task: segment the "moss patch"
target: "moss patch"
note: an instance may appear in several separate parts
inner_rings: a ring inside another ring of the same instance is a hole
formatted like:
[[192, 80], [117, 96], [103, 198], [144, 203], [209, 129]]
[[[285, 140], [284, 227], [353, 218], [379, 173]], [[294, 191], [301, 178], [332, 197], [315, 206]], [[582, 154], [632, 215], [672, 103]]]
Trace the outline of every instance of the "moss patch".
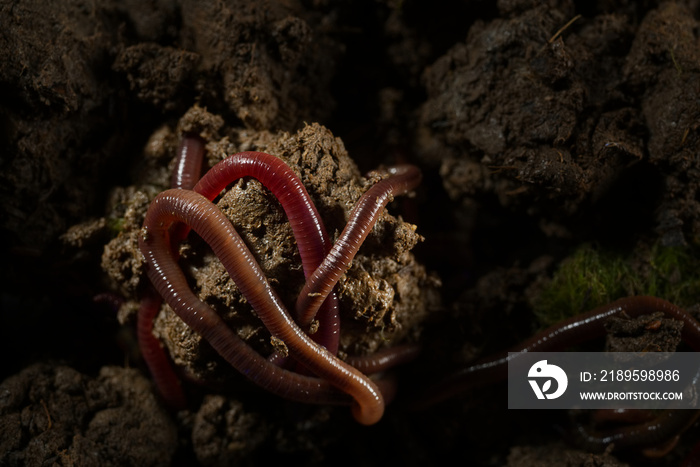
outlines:
[[688, 306], [697, 302], [700, 295], [700, 283], [698, 245], [683, 247], [672, 247], [656, 244], [647, 248], [636, 249], [633, 254], [625, 254], [600, 248], [590, 244], [584, 244], [563, 261], [550, 282], [543, 290], [534, 304], [534, 312], [543, 328], [569, 317], [612, 301], [621, 297], [635, 295], [650, 295], [666, 299], [680, 306]]

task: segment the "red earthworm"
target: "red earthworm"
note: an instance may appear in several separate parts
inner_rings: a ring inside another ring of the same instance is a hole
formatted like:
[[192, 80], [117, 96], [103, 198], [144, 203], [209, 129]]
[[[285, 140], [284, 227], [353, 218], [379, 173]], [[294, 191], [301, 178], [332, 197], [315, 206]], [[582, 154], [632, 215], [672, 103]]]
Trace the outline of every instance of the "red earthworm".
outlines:
[[160, 342], [153, 334], [153, 323], [159, 311], [162, 300], [153, 287], [149, 285], [141, 298], [137, 315], [137, 337], [140, 351], [163, 400], [170, 408], [178, 410], [186, 407], [186, 401], [179, 378], [174, 371], [167, 355], [162, 347]]
[[298, 176], [281, 159], [265, 153], [255, 152], [242, 152], [230, 156], [213, 166], [195, 185], [194, 190], [211, 201], [226, 187], [240, 178], [250, 176], [261, 182], [279, 201], [285, 211], [294, 232], [305, 272], [310, 273], [320, 264], [330, 248], [329, 238], [315, 206]]
[[[594, 434], [587, 432], [583, 426], [578, 423], [575, 442], [577, 446], [593, 452], [602, 452], [612, 443], [616, 449], [640, 448], [657, 445], [671, 441], [695, 422], [700, 414], [699, 410], [666, 410], [652, 420], [645, 423], [622, 427], [611, 431], [606, 434]], [[674, 447], [670, 445], [667, 450], [660, 451], [661, 456]], [[650, 454], [655, 451], [649, 450]]]
[[[179, 380], [160, 342], [153, 334], [153, 323], [159, 311], [162, 300], [151, 287], [148, 287], [141, 300], [137, 316], [137, 339], [142, 356], [165, 403], [173, 409], [182, 409], [186, 407], [186, 400]], [[204, 140], [196, 134], [188, 133], [182, 136], [177, 152], [176, 166], [171, 177], [171, 188], [184, 189], [192, 189], [201, 173], [202, 165], [205, 149]], [[172, 249], [176, 252], [180, 242], [186, 237], [188, 230], [183, 224], [176, 224], [170, 233]]]
[[390, 404], [395, 398], [398, 391], [398, 378], [395, 374], [390, 373], [382, 376], [381, 379], [372, 379], [377, 386], [380, 390], [386, 405]]
[[[205, 151], [205, 142], [200, 136], [193, 133], [186, 133], [182, 135], [177, 151], [175, 167], [171, 176], [171, 188], [192, 190], [198, 181], [202, 170], [202, 163]], [[185, 224], [177, 224], [172, 227], [171, 238], [171, 243], [176, 250], [181, 242], [187, 237], [189, 230]]]
[[[681, 332], [682, 339], [696, 351], [700, 351], [700, 323], [682, 309], [663, 299], [645, 296], [624, 298], [553, 325], [510, 350], [511, 354], [505, 353], [485, 359], [456, 372], [421, 395], [419, 402], [413, 408], [424, 408], [472, 388], [506, 378], [508, 364], [527, 352], [557, 351], [605, 335], [604, 323], [608, 318], [622, 312], [631, 317], [635, 317], [660, 311], [669, 317], [684, 322]], [[616, 449], [656, 445], [669, 441], [692, 424], [700, 414], [698, 410], [668, 410], [649, 422], [616, 429], [605, 435], [588, 434], [581, 425], [577, 425], [576, 443], [590, 450], [602, 450], [614, 442]]]
[[617, 408], [619, 409], [599, 409], [594, 411], [590, 419], [596, 424], [624, 423], [625, 424], [636, 424], [648, 422], [654, 418], [654, 412], [651, 410]]
[[680, 440], [682, 432], [686, 430], [684, 428], [674, 435], [672, 433], [670, 438], [661, 442], [651, 446], [641, 447], [641, 452], [645, 457], [654, 459], [655, 458], [660, 458], [665, 456], [674, 450]]
[[183, 134], [178, 150], [176, 161], [176, 165], [171, 177], [171, 188], [178, 188], [191, 190], [197, 182], [201, 173], [202, 167], [202, 162], [205, 150], [205, 142], [200, 136], [191, 133]]
[[[281, 159], [265, 153], [255, 152], [243, 152], [232, 155], [218, 163], [208, 171], [193, 189], [211, 201], [227, 186], [242, 177], [253, 177], [263, 184], [278, 200], [285, 211], [296, 240], [302, 262], [305, 278], [319, 266], [330, 249], [330, 241], [324, 225], [314, 204], [298, 176]], [[312, 339], [325, 347], [333, 354], [337, 354], [339, 343], [339, 328], [338, 301], [335, 293], [330, 293], [320, 313], [318, 330], [312, 335]]]
[[[605, 335], [604, 323], [609, 317], [623, 312], [632, 317], [658, 312], [662, 312], [669, 317], [684, 322], [681, 332], [681, 338], [696, 351], [700, 351], [700, 323], [682, 309], [665, 300], [647, 296], [634, 296], [620, 299], [558, 323], [536, 334], [508, 351], [481, 360], [455, 372], [425, 392], [417, 403], [417, 407], [424, 408], [473, 388], [507, 378], [508, 363], [514, 361], [525, 352], [543, 352], [560, 350]], [[509, 357], [508, 352], [514, 353]]]
[[[640, 421], [636, 424], [610, 429], [602, 433], [590, 432], [581, 424], [576, 425], [575, 443], [580, 447], [593, 451], [603, 451], [612, 443], [615, 449], [642, 448], [642, 453], [648, 457], [662, 457], [672, 450], [680, 438], [680, 434], [691, 426], [700, 416], [700, 410], [684, 409], [686, 410], [665, 410], [660, 415], [654, 416], [654, 412], [643, 410], [596, 411], [593, 415], [593, 422], [616, 420], [627, 421]], [[698, 395], [695, 389], [690, 389], [685, 395], [686, 403], [698, 405]], [[700, 368], [694, 376], [688, 388], [696, 388], [700, 378]]]
[[417, 357], [421, 350], [419, 346], [410, 344], [405, 344], [379, 350], [372, 355], [364, 356], [350, 356], [346, 359], [347, 363], [367, 375], [373, 374], [385, 371], [395, 366], [403, 364], [413, 360]]
[[407, 193], [418, 185], [422, 177], [420, 170], [416, 167], [411, 165], [399, 165], [387, 169], [389, 176], [373, 185], [368, 191], [363, 194], [351, 212], [348, 222], [341, 234], [321, 264], [308, 279], [298, 298], [296, 305], [296, 311], [300, 325], [304, 328], [308, 327], [314, 318], [320, 306], [340, 278], [347, 270], [362, 244], [374, 226], [384, 208], [395, 196]]
[[[160, 294], [184, 322], [201, 335], [233, 366], [253, 381], [271, 392], [289, 399], [311, 403], [327, 403], [338, 398], [323, 380], [353, 397], [352, 411], [356, 421], [365, 424], [374, 424], [383, 416], [384, 400], [376, 385], [354, 368], [339, 360], [325, 349], [312, 342], [289, 316], [252, 255], [228, 220], [219, 209], [203, 196], [189, 190], [167, 190], [156, 197], [149, 208], [139, 240], [139, 246], [146, 259], [148, 276]], [[169, 227], [176, 222], [186, 223], [208, 243], [242, 293], [273, 336], [284, 341], [292, 356], [322, 379], [308, 377], [282, 369], [270, 363], [237, 338], [216, 313], [193, 294], [171, 251], [169, 239]]]
[[109, 292], [105, 292], [94, 295], [92, 299], [93, 303], [103, 305], [103, 304], [108, 306], [115, 315], [124, 303], [125, 299], [120, 295], [115, 293]]

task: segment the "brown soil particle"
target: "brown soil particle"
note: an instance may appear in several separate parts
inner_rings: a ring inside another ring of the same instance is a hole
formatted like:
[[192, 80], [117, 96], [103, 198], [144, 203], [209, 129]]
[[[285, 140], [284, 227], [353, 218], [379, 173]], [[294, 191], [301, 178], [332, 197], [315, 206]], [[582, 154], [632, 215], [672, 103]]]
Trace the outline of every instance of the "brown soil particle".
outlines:
[[187, 85], [191, 83], [199, 56], [195, 53], [170, 47], [165, 47], [150, 43], [141, 43], [126, 48], [118, 55], [112, 68], [117, 72], [126, 73], [131, 88], [139, 99], [164, 110], [174, 110], [181, 94], [185, 91]]
[[424, 141], [424, 158], [434, 158], [447, 151], [448, 157], [439, 157], [446, 190], [456, 199], [493, 192], [503, 206], [526, 206], [529, 213], [558, 218], [564, 213], [571, 214], [601, 199], [615, 182], [646, 157], [665, 178], [666, 191], [655, 223], [668, 235], [667, 241], [683, 241], [682, 223], [692, 222], [686, 234], [695, 235], [697, 212], [694, 184], [689, 187], [686, 170], [695, 171], [690, 154], [697, 147], [695, 123], [700, 112], [697, 96], [698, 49], [694, 29], [698, 24], [686, 6], [669, 2], [650, 12], [636, 31], [626, 14], [606, 14], [591, 18], [579, 18], [557, 36], [556, 32], [576, 15], [571, 1], [561, 1], [526, 9], [508, 7], [509, 17], [474, 24], [465, 42], [456, 45], [428, 69], [424, 76], [428, 96], [421, 117], [428, 139]]
[[[485, 191], [496, 192], [502, 204], [529, 203], [538, 198], [555, 200], [558, 208], [573, 213], [584, 197], [615, 173], [615, 166], [632, 161], [616, 155], [600, 160], [596, 156], [603, 148], [592, 148], [584, 154], [576, 146], [577, 136], [583, 133], [587, 140], [596, 120], [586, 120], [586, 107], [599, 105], [596, 100], [603, 97], [598, 89], [597, 75], [590, 71], [602, 66], [612, 68], [613, 64], [600, 60], [589, 51], [610, 52], [585, 43], [588, 37], [596, 37], [596, 33], [577, 36], [575, 25], [567, 32], [565, 41], [561, 38], [550, 41], [557, 30], [575, 15], [572, 2], [562, 1], [555, 5], [540, 5], [504, 19], [499, 18], [489, 23], [478, 23], [470, 29], [466, 42], [456, 46], [427, 70], [425, 77], [429, 98], [423, 109], [422, 119], [427, 129], [451, 148], [460, 148], [455, 156], [443, 161], [442, 171], [448, 191], [454, 196]], [[613, 35], [611, 45], [629, 38], [630, 31], [621, 18], [608, 18], [614, 26], [606, 30]], [[481, 166], [476, 179], [464, 180], [452, 176], [453, 171], [474, 173], [473, 169], [461, 169], [464, 164]], [[606, 85], [614, 84], [619, 71], [605, 81]], [[595, 21], [588, 28], [600, 28]]]
[[82, 374], [67, 366], [47, 364], [36, 364], [0, 384], [0, 430], [3, 434], [0, 443], [0, 465], [45, 465], [118, 466], [125, 465], [168, 466], [175, 452], [177, 439], [175, 425], [156, 400], [150, 382], [137, 371], [105, 366], [95, 378]]
[[663, 175], [667, 192], [661, 202], [658, 216], [658, 230], [666, 244], [681, 244], [687, 236], [697, 236], [700, 228], [697, 175], [699, 170], [696, 157], [700, 139], [698, 120], [700, 116], [700, 53], [697, 34], [698, 22], [687, 7], [674, 3], [665, 3], [645, 17], [636, 36], [624, 69], [629, 85], [642, 92], [641, 109], [648, 127], [648, 146], [649, 160]]
[[539, 446], [535, 447], [531, 446], [519, 446], [513, 447], [508, 458], [508, 466], [529, 467], [545, 467], [549, 466], [568, 467], [625, 467], [629, 465], [616, 459], [609, 454], [593, 454], [575, 450], [569, 449], [559, 443], [555, 445]]
[[[307, 22], [296, 14], [302, 7], [295, 2], [205, 2], [186, 0], [182, 2], [182, 45], [201, 57], [197, 68], [198, 78], [195, 85], [204, 100], [223, 100], [238, 119], [247, 126], [257, 129], [293, 129], [303, 121], [315, 121], [328, 116], [333, 100], [327, 90], [332, 71], [332, 64], [336, 46], [310, 27]], [[319, 55], [325, 56], [330, 60], [316, 60]]]
[[242, 403], [216, 395], [207, 395], [195, 417], [192, 432], [193, 445], [198, 461], [203, 465], [232, 465], [244, 459], [256, 450], [270, 434], [270, 427], [260, 415], [246, 412]]
[[663, 313], [656, 313], [632, 319], [625, 317], [613, 317], [607, 321], [605, 326], [608, 333], [606, 346], [606, 350], [612, 352], [674, 352], [681, 341], [681, 330], [683, 326], [683, 322], [665, 318]]
[[119, 147], [105, 111], [109, 105], [113, 88], [104, 73], [116, 32], [103, 10], [84, 9], [82, 0], [64, 2], [28, 1], [5, 3], [0, 7], [1, 26], [0, 31], [0, 81], [3, 93], [0, 121], [3, 150], [0, 174], [0, 202], [5, 207], [0, 226], [6, 232], [12, 232], [11, 245], [37, 255], [73, 222], [85, 216], [94, 201], [84, 194], [94, 190], [109, 156]]

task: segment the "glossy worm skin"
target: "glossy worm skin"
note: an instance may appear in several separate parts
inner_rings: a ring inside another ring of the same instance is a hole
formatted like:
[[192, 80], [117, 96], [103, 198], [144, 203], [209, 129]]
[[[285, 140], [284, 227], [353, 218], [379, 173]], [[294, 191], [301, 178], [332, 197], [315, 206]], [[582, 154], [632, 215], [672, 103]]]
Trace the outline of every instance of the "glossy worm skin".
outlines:
[[[352, 407], [353, 415], [358, 422], [369, 425], [377, 422], [383, 416], [384, 400], [376, 385], [356, 369], [341, 361], [311, 340], [289, 316], [252, 255], [229, 221], [217, 207], [199, 193], [186, 190], [167, 190], [156, 197], [149, 208], [139, 240], [139, 245], [148, 265], [148, 276], [160, 294], [184, 322], [201, 335], [233, 366], [257, 384], [282, 397], [309, 403], [330, 403], [339, 401], [338, 394], [330, 390], [325, 381], [354, 398]], [[322, 379], [311, 378], [276, 367], [247, 346], [224, 324], [219, 316], [192, 293], [182, 272], [176, 262], [170, 247], [169, 228], [175, 221], [187, 224], [208, 243], [242, 293], [273, 336], [284, 341], [293, 357]]]
[[[685, 410], [663, 410], [659, 416], [652, 411], [640, 410], [619, 410], [615, 411], [603, 410], [594, 412], [592, 419], [596, 422], [620, 421], [625, 422], [637, 422], [636, 424], [615, 428], [603, 433], [590, 432], [581, 424], [576, 425], [575, 441], [577, 445], [591, 451], [603, 452], [610, 444], [614, 444], [615, 449], [643, 448], [642, 452], [648, 457], [660, 457], [671, 451], [680, 437], [680, 434], [691, 426], [700, 416], [700, 410], [683, 409]], [[698, 368], [692, 380], [684, 394], [684, 398], [691, 404], [695, 401], [696, 405], [700, 396], [695, 389], [700, 381], [700, 368]]]
[[169, 359], [160, 342], [153, 334], [153, 323], [160, 309], [162, 299], [153, 288], [148, 286], [141, 298], [137, 315], [137, 338], [142, 357], [147, 366], [163, 400], [169, 408], [177, 410], [186, 408], [186, 399], [179, 379], [174, 371]]
[[350, 365], [367, 375], [378, 373], [382, 372], [394, 367], [414, 360], [419, 354], [421, 349], [418, 345], [406, 344], [380, 350], [369, 356], [348, 356], [347, 361]]
[[[313, 202], [298, 176], [281, 159], [268, 154], [257, 152], [243, 152], [232, 155], [218, 163], [207, 172], [193, 189], [211, 201], [227, 186], [242, 177], [253, 177], [261, 183], [278, 199], [290, 223], [299, 251], [305, 276], [307, 277], [316, 270], [330, 250], [331, 246], [325, 227]], [[336, 356], [339, 346], [339, 331], [340, 325], [337, 296], [333, 291], [323, 303], [319, 315], [319, 328], [311, 337]]]
[[[158, 314], [162, 300], [151, 287], [147, 287], [139, 305], [137, 316], [137, 338], [142, 356], [165, 403], [172, 409], [179, 410], [186, 407], [186, 399], [179, 379], [170, 363], [169, 359], [160, 342], [153, 334], [153, 323]], [[204, 140], [196, 134], [185, 134], [181, 139], [177, 152], [176, 165], [171, 178], [171, 188], [192, 189], [196, 183], [201, 172], [205, 148]], [[173, 250], [177, 251], [179, 243], [186, 237], [188, 230], [183, 224], [178, 224], [171, 230], [171, 243]]]
[[695, 422], [698, 418], [700, 411], [684, 409], [686, 410], [666, 410], [652, 420], [644, 423], [618, 428], [607, 434], [593, 434], [586, 431], [582, 425], [577, 425], [577, 430], [575, 442], [578, 446], [592, 452], [603, 452], [610, 444], [614, 444], [616, 449], [640, 448], [657, 445], [672, 440]]
[[[696, 351], [700, 351], [700, 323], [682, 309], [665, 300], [647, 296], [636, 296], [623, 298], [558, 323], [542, 331], [506, 352], [480, 361], [456, 372], [429, 390], [417, 403], [417, 407], [424, 408], [473, 388], [506, 378], [508, 363], [518, 359], [523, 353], [555, 351], [570, 347], [587, 341], [605, 335], [604, 324], [608, 318], [623, 312], [631, 317], [635, 317], [661, 311], [668, 317], [684, 322], [681, 333], [682, 339]], [[515, 353], [509, 357], [508, 352]]]
[[613, 423], [624, 424], [636, 424], [645, 423], [652, 420], [654, 417], [654, 413], [652, 410], [634, 409], [601, 409], [595, 410], [590, 418], [596, 424], [607, 424]]
[[200, 136], [193, 134], [184, 134], [179, 145], [176, 161], [176, 165], [171, 177], [171, 188], [178, 188], [191, 190], [197, 182], [201, 173], [202, 167], [202, 163], [205, 150], [205, 142]]
[[378, 182], [363, 194], [351, 212], [348, 223], [321, 264], [307, 281], [298, 298], [296, 305], [296, 310], [299, 324], [304, 328], [308, 327], [323, 302], [340, 278], [347, 270], [362, 244], [376, 223], [384, 208], [395, 196], [407, 193], [415, 188], [420, 183], [422, 176], [418, 168], [411, 165], [401, 165], [388, 168], [388, 177]]

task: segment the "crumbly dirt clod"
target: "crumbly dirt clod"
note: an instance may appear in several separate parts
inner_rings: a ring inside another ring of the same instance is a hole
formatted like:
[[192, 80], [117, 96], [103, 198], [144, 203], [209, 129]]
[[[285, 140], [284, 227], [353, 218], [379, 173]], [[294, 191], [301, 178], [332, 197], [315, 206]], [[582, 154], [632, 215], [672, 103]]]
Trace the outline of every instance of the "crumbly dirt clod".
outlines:
[[[343, 321], [341, 347], [343, 354], [368, 354], [409, 339], [416, 341], [420, 332], [420, 324], [438, 305], [437, 287], [440, 282], [416, 262], [410, 251], [421, 239], [414, 226], [384, 213], [338, 286]], [[243, 149], [263, 151], [281, 157], [299, 175], [317, 207], [331, 237], [339, 235], [354, 204], [376, 179], [363, 179], [340, 141], [321, 125], [308, 125], [296, 134], [273, 134], [221, 128], [221, 119], [195, 106], [180, 120], [179, 128], [204, 135], [225, 134], [220, 139], [207, 142], [209, 164]], [[300, 259], [292, 231], [277, 200], [255, 180], [244, 179], [235, 182], [216, 203], [233, 224], [254, 255], [285, 304], [291, 311], [304, 281]], [[262, 352], [271, 352], [270, 337], [220, 263], [200, 240], [194, 237], [181, 248], [181, 264], [200, 299], [212, 306], [241, 337]], [[146, 192], [142, 186], [116, 190], [111, 204], [115, 210], [107, 217], [120, 219], [121, 232], [105, 248], [103, 267], [119, 290], [137, 300], [139, 287], [143, 280], [143, 262], [137, 243], [141, 223], [148, 203]], [[221, 378], [209, 374], [229, 367], [216, 357], [207, 345], [164, 305], [164, 311], [156, 321], [155, 332], [164, 342], [175, 362], [200, 379]], [[128, 312], [136, 307], [129, 305], [122, 308], [121, 321], [129, 320]]]
[[160, 46], [154, 43], [140, 43], [124, 49], [117, 57], [113, 65], [114, 71], [126, 74], [131, 89], [139, 99], [164, 110], [174, 110], [177, 106], [181, 94], [186, 91], [187, 85], [191, 83], [195, 74], [195, 68], [200, 58], [198, 54], [185, 50], [169, 47]]
[[195, 416], [192, 431], [193, 444], [198, 461], [203, 465], [233, 465], [255, 452], [270, 434], [271, 428], [265, 419], [258, 414], [245, 412], [244, 404], [238, 401], [231, 400], [219, 395], [207, 395]]
[[[644, 177], [644, 184], [650, 191], [663, 182], [664, 190], [654, 221], [666, 244], [681, 244], [687, 236], [696, 236], [698, 209], [692, 175], [697, 170], [693, 162], [697, 148], [698, 86], [698, 39], [693, 32], [698, 23], [687, 6], [670, 1], [649, 12], [637, 29], [626, 12], [579, 18], [557, 35], [558, 30], [577, 15], [573, 2], [565, 0], [524, 7], [524, 2], [499, 4], [510, 15], [472, 26], [465, 41], [454, 46], [426, 70], [424, 81], [429, 96], [421, 112], [423, 157], [440, 165], [446, 191], [457, 200], [494, 193], [502, 206], [521, 206], [531, 214], [558, 220], [587, 209], [604, 208], [603, 201], [614, 186], [630, 174]], [[650, 164], [656, 173], [640, 173], [640, 164]]]
[[608, 453], [602, 454], [593, 454], [568, 448], [564, 445], [560, 444], [555, 445], [537, 446], [516, 446], [512, 448], [508, 457], [508, 466], [528, 467], [532, 466], [543, 467], [549, 466], [574, 467], [625, 467], [630, 465], [620, 461]]
[[3, 206], [0, 225], [11, 247], [25, 249], [32, 254], [39, 254], [60, 234], [78, 219], [84, 218], [95, 205], [95, 200], [84, 194], [95, 189], [104, 172], [102, 167], [109, 163], [120, 146], [115, 128], [111, 128], [106, 111], [114, 88], [101, 70], [108, 59], [117, 36], [109, 15], [100, 9], [91, 13], [82, 7], [82, 1], [52, 2], [24, 1], [3, 4], [0, 10], [2, 25], [0, 36], [0, 82], [3, 90], [0, 139], [3, 143], [0, 176], [0, 202]]
[[257, 129], [292, 129], [304, 121], [313, 121], [327, 116], [333, 101], [327, 90], [332, 75], [331, 62], [314, 59], [320, 54], [331, 57], [338, 53], [336, 45], [312, 29], [304, 18], [298, 15], [301, 7], [294, 2], [273, 2], [265, 3], [241, 1], [231, 3], [188, 1], [182, 2], [182, 43], [186, 49], [194, 51], [199, 57], [194, 87], [204, 100], [223, 100], [234, 114], [245, 126]]
[[675, 352], [681, 341], [681, 332], [684, 322], [666, 318], [663, 313], [654, 313], [631, 319], [627, 317], [611, 317], [605, 324], [607, 334], [606, 350], [610, 352]]
[[67, 366], [48, 364], [36, 364], [0, 383], [0, 431], [2, 435], [0, 443], [0, 465], [46, 465], [119, 466], [124, 465], [169, 466], [177, 445], [177, 430], [173, 421], [159, 404], [152, 390], [151, 383], [139, 371], [105, 366], [97, 377], [87, 376]]

